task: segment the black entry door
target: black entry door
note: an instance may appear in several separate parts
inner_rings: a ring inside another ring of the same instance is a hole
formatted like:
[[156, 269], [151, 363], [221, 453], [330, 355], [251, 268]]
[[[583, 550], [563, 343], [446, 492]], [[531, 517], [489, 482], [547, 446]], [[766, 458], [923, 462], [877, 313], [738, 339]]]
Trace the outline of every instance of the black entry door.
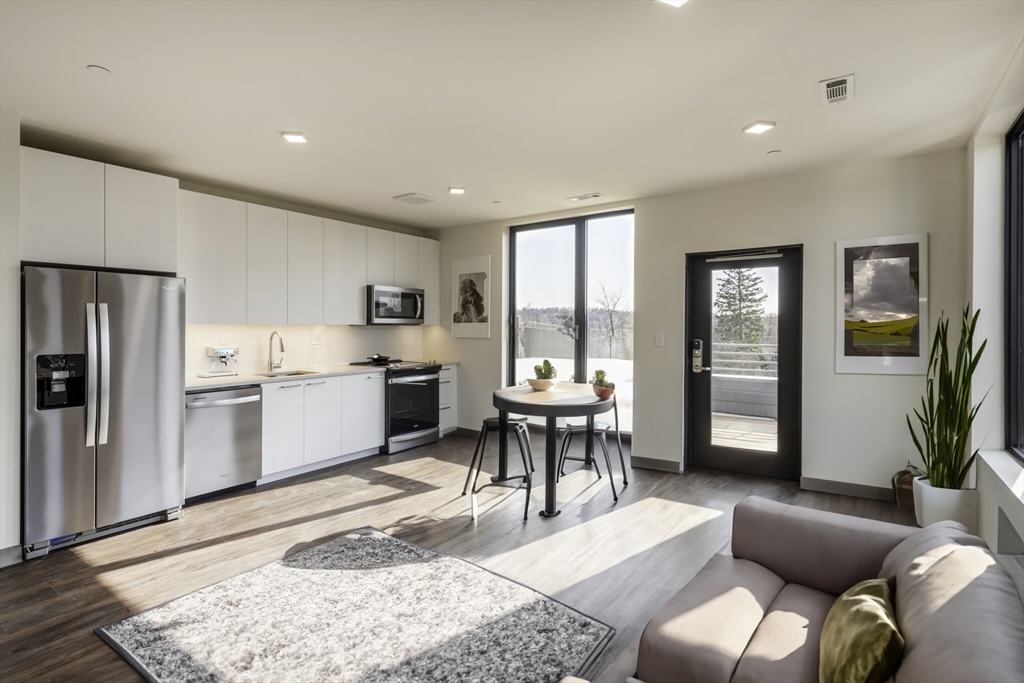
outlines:
[[693, 254], [687, 256], [686, 320], [688, 347], [685, 376], [687, 425], [686, 434], [687, 464], [692, 467], [798, 481], [801, 471], [801, 352], [802, 308], [802, 246], [792, 246], [752, 251]]

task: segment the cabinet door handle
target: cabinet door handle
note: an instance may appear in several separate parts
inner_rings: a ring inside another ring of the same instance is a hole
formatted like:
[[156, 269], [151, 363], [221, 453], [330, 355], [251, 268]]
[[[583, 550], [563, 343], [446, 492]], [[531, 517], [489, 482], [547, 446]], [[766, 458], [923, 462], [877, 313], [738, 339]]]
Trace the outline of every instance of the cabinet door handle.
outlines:
[[438, 383], [443, 384], [447, 384], [452, 382], [449, 380], [443, 380]]
[[283, 385], [279, 385], [279, 387], [278, 388], [282, 389], [293, 388], [302, 387], [301, 383], [299, 384]]
[[314, 382], [307, 382], [307, 386], [313, 386], [326, 384], [327, 382], [325, 379], [324, 381]]
[[439, 408], [439, 410], [449, 410], [450, 408], [450, 406], [447, 406]]

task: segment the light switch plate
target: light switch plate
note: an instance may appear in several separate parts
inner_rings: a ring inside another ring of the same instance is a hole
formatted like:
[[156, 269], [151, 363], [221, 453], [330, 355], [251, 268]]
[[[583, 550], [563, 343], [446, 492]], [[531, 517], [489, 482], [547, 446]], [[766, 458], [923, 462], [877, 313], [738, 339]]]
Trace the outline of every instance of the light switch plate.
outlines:
[[664, 347], [664, 333], [655, 333], [655, 347]]

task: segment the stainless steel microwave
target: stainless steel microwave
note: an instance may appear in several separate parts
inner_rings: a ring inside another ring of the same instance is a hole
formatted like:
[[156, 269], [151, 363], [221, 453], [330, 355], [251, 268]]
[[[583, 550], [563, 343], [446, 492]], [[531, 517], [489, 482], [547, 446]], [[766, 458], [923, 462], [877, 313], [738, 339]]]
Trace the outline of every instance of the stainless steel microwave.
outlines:
[[424, 324], [424, 290], [420, 289], [385, 286], [367, 286], [367, 324], [374, 325], [382, 324], [419, 325]]

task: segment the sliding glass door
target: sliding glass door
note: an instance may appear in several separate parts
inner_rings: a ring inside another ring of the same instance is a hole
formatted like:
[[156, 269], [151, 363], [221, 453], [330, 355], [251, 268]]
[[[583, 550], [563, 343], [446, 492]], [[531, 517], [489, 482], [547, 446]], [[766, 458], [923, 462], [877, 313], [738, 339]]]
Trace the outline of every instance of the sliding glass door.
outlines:
[[620, 427], [624, 433], [632, 431], [633, 373], [633, 343], [634, 216], [632, 210], [514, 227], [511, 231], [510, 291], [509, 378], [513, 384], [534, 376], [534, 366], [547, 359], [557, 368], [559, 381], [589, 382], [596, 370], [605, 370], [608, 380], [615, 383], [619, 409]]

